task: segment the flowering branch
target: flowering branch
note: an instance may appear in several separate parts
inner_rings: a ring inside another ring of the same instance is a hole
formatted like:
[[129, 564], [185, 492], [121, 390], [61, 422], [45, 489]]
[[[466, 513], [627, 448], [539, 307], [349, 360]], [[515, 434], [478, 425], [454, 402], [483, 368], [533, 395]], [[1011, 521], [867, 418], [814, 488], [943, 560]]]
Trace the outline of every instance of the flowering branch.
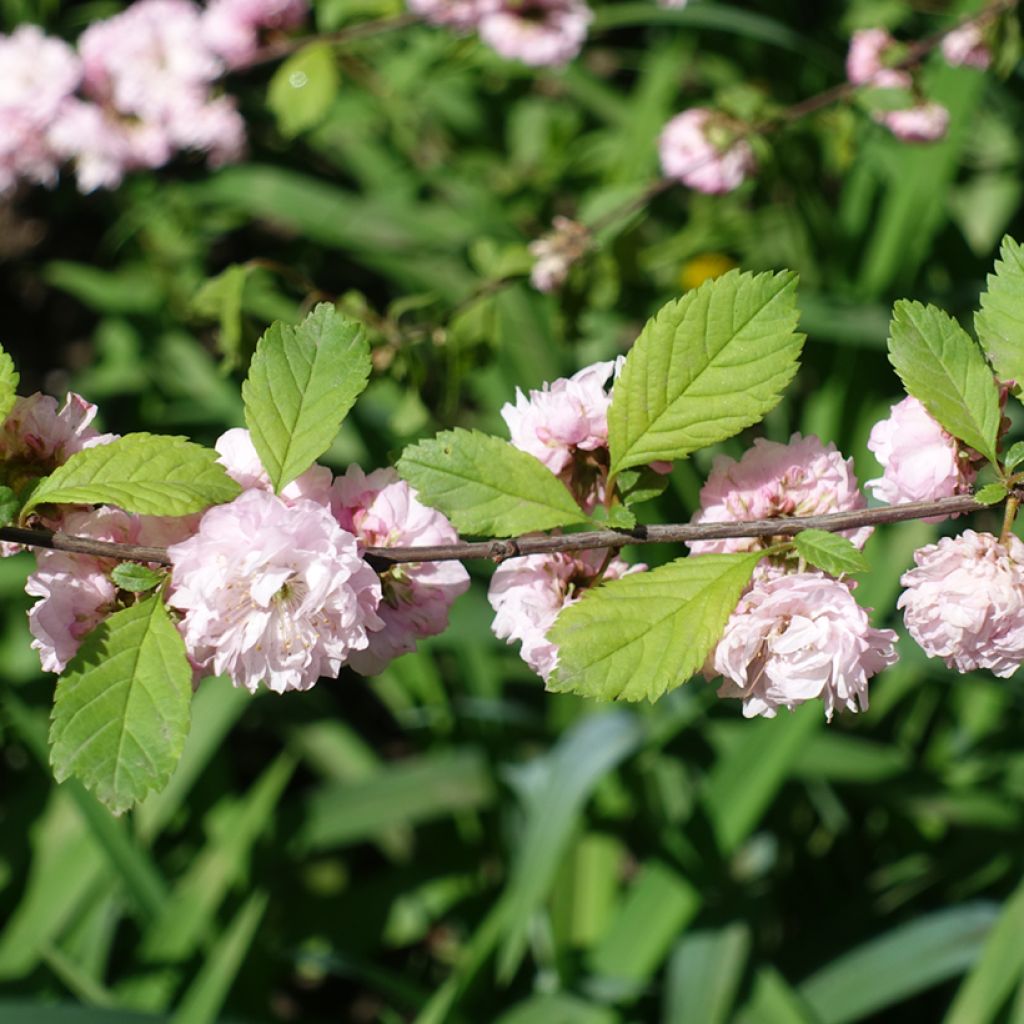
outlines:
[[[967, 495], [926, 502], [913, 502], [862, 510], [821, 515], [706, 524], [668, 524], [642, 525], [629, 529], [601, 529], [562, 535], [527, 535], [506, 539], [495, 539], [430, 546], [398, 547], [365, 547], [364, 552], [368, 559], [383, 565], [429, 561], [443, 561], [484, 559], [498, 561], [526, 555], [623, 547], [634, 544], [639, 545], [733, 538], [791, 536], [809, 529], [834, 532], [910, 520], [980, 511], [990, 507]], [[145, 562], [170, 565], [166, 548], [107, 542], [45, 530], [0, 526], [0, 541], [127, 561]]]

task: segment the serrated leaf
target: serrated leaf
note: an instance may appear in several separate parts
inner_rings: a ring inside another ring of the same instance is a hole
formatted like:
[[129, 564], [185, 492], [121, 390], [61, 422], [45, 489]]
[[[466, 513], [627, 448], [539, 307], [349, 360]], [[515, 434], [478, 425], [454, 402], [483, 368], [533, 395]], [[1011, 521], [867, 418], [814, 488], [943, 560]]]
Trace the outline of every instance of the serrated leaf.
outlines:
[[894, 307], [889, 340], [889, 358], [909, 394], [921, 401], [931, 415], [952, 435], [974, 448], [991, 461], [996, 462], [995, 444], [1001, 418], [998, 389], [992, 372], [979, 347], [957, 322], [941, 309], [901, 299]]
[[287, 138], [292, 138], [320, 123], [328, 113], [336, 97], [340, 82], [336, 60], [332, 46], [324, 43], [314, 43], [302, 48], [281, 64], [272, 77], [268, 88], [267, 103], [277, 121], [279, 131]]
[[242, 389], [246, 423], [262, 463], [277, 491], [299, 476], [330, 446], [349, 410], [366, 385], [371, 368], [370, 349], [361, 324], [342, 315], [330, 304], [320, 303], [297, 328], [277, 322], [270, 326], [259, 342]]
[[869, 566], [863, 554], [849, 539], [826, 531], [812, 529], [800, 532], [795, 538], [795, 545], [799, 556], [812, 565], [834, 576], [867, 571]]
[[804, 336], [796, 333], [796, 274], [753, 274], [731, 271], [666, 305], [644, 328], [631, 351], [615, 384], [609, 415], [609, 438], [612, 472], [661, 460], [671, 461], [729, 437], [760, 420], [775, 405], [794, 374]]
[[497, 437], [463, 429], [454, 429], [406, 448], [397, 464], [398, 473], [417, 490], [421, 501], [445, 513], [459, 531], [472, 534], [507, 536], [590, 521], [562, 482], [537, 459]]
[[1018, 441], [1013, 444], [1006, 453], [1003, 460], [1005, 469], [1011, 472], [1024, 461], [1024, 441]]
[[610, 510], [601, 505], [597, 505], [592, 511], [591, 516], [593, 522], [619, 529], [632, 529], [636, 524], [636, 517], [625, 505], [615, 505]]
[[154, 570], [143, 564], [132, 562], [123, 562], [117, 564], [111, 571], [110, 576], [111, 580], [119, 589], [134, 593], [141, 593], [151, 589], [160, 584], [165, 577], [165, 573]]
[[84, 638], [77, 654], [57, 683], [50, 735], [51, 761], [58, 782], [74, 775], [116, 814], [136, 804], [148, 791], [165, 785], [182, 753], [188, 730], [192, 672], [183, 642], [159, 597], [155, 596], [113, 614]]
[[700, 667], [721, 636], [761, 554], [696, 555], [668, 563], [646, 573], [633, 574], [601, 585], [561, 611], [548, 636], [558, 647], [558, 664], [546, 687], [553, 692], [570, 692], [599, 699], [654, 700], [689, 679]]
[[973, 494], [974, 499], [984, 505], [994, 505], [1004, 500], [1008, 494], [1008, 490], [1004, 484], [996, 482], [984, 486]]
[[0, 347], [0, 424], [6, 419], [15, 404], [20, 377], [10, 355]]
[[179, 516], [201, 511], [211, 505], [232, 500], [242, 490], [217, 461], [217, 453], [180, 437], [134, 432], [109, 443], [77, 452], [35, 487], [24, 508], [23, 515], [42, 504], [109, 504], [143, 515]]
[[975, 328], [982, 346], [1000, 379], [1014, 382], [1014, 394], [1020, 395], [1024, 386], [1024, 248], [1007, 235], [1002, 242], [999, 259], [995, 264], [995, 273], [987, 276], [987, 291], [980, 296], [981, 309], [975, 316]]
[[647, 466], [626, 470], [617, 475], [617, 488], [624, 503], [631, 507], [659, 497], [667, 488], [670, 476], [666, 473], [659, 473]]
[[21, 505], [21, 501], [17, 495], [10, 487], [4, 486], [0, 486], [0, 526], [7, 526], [15, 523], [18, 517]]

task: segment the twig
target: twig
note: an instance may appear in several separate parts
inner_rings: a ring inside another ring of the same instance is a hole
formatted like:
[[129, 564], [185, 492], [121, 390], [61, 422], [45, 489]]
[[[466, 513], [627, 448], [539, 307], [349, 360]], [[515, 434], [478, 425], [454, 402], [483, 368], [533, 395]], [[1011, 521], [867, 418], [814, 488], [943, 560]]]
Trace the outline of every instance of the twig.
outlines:
[[[809, 528], [834, 532], [909, 520], [979, 511], [990, 507], [969, 496], [958, 496], [930, 502], [919, 502], [814, 516], [768, 519], [739, 522], [703, 524], [666, 524], [639, 526], [632, 529], [604, 529], [557, 535], [530, 534], [508, 539], [493, 539], [424, 547], [367, 547], [363, 552], [369, 560], [382, 565], [416, 562], [485, 559], [495, 561], [528, 555], [651, 544], [678, 543], [686, 541], [791, 536]], [[0, 540], [31, 546], [118, 560], [170, 564], [166, 549], [106, 542], [47, 530], [0, 527]]]

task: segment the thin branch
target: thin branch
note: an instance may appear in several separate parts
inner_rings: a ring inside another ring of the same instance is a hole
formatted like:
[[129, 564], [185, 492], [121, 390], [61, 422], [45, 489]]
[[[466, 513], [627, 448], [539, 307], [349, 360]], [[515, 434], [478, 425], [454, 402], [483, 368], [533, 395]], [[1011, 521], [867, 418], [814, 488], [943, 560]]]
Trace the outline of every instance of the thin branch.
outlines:
[[[383, 567], [399, 563], [485, 559], [495, 561], [526, 555], [597, 549], [617, 549], [625, 546], [736, 538], [775, 538], [794, 535], [809, 528], [834, 532], [916, 519], [981, 511], [990, 507], [969, 496], [958, 496], [930, 502], [918, 502], [823, 515], [708, 524], [666, 524], [639, 526], [632, 529], [603, 529], [560, 535], [532, 534], [511, 538], [418, 547], [369, 547], [363, 550], [367, 559]], [[0, 541], [118, 560], [170, 565], [166, 549], [106, 542], [47, 530], [0, 527]]]

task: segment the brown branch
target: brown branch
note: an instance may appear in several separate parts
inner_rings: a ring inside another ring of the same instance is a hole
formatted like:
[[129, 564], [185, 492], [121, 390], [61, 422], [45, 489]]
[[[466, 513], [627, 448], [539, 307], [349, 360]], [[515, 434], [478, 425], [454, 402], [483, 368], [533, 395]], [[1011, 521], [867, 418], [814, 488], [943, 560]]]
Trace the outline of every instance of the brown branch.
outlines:
[[[366, 558], [380, 566], [411, 562], [485, 559], [495, 561], [526, 555], [623, 547], [627, 545], [678, 543], [686, 541], [791, 536], [809, 528], [833, 532], [942, 515], [951, 515], [979, 511], [989, 507], [968, 496], [958, 496], [930, 502], [919, 502], [814, 516], [705, 524], [666, 524], [639, 526], [632, 529], [602, 529], [561, 535], [531, 534], [518, 537], [420, 547], [369, 547], [363, 550]], [[52, 531], [0, 526], [0, 540], [31, 546], [117, 560], [170, 564], [166, 549], [106, 542]]]

